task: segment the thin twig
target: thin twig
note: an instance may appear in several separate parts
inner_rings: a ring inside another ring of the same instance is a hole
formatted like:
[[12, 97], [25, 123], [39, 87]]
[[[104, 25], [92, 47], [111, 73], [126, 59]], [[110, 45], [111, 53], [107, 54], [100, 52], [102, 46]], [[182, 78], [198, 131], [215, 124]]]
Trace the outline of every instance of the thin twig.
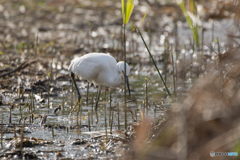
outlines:
[[240, 36], [239, 36], [229, 34], [226, 36], [230, 37], [235, 38], [240, 38]]
[[219, 54], [215, 51], [214, 50], [212, 47], [206, 44], [205, 44], [207, 47], [219, 56]]
[[37, 60], [32, 60], [34, 61], [26, 62], [26, 61], [21, 64], [21, 65], [14, 69], [8, 72], [1, 74], [0, 73], [0, 77], [3, 77], [12, 73], [15, 72], [19, 71], [25, 68], [31, 64], [37, 62]]

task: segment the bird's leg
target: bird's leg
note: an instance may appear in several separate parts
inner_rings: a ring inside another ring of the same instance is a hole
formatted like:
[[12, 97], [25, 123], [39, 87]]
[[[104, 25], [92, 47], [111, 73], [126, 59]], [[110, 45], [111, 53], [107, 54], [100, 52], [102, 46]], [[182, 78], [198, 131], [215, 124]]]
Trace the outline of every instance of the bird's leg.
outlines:
[[75, 73], [71, 72], [71, 77], [77, 91], [78, 95], [78, 100], [80, 101], [81, 100], [81, 96], [78, 88], [76, 82], [74, 78], [74, 74]]
[[97, 109], [100, 96], [102, 88], [102, 87], [103, 86], [99, 85], [97, 98], [96, 101], [95, 109], [96, 117], [97, 121], [96, 119], [96, 123], [98, 123], [98, 116]]

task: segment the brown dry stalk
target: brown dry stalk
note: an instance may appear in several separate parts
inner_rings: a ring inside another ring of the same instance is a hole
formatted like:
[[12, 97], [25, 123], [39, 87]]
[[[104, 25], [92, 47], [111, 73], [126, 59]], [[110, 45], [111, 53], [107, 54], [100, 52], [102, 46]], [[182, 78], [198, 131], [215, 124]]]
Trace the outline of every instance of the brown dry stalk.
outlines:
[[0, 77], [3, 77], [10, 74], [21, 70], [32, 64], [37, 62], [37, 60], [32, 60], [34, 61], [26, 62], [26, 61], [21, 64], [21, 65], [14, 69], [8, 72], [1, 74], [0, 73]]

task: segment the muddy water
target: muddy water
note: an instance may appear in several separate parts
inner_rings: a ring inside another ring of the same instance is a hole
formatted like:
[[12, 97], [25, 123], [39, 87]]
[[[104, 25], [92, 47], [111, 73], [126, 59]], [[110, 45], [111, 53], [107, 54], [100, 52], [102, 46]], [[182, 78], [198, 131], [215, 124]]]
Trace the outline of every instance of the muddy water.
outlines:
[[[88, 96], [88, 105], [86, 101], [88, 83], [85, 81], [77, 81], [82, 97], [81, 108], [77, 117], [77, 108], [69, 115], [75, 103], [77, 96], [75, 88], [72, 90], [71, 79], [66, 77], [62, 80], [58, 80], [54, 77], [55, 80], [50, 83], [52, 87], [50, 94], [49, 103], [50, 109], [47, 108], [48, 104], [47, 92], [42, 92], [42, 98], [46, 101], [41, 103], [34, 99], [34, 107], [31, 113], [37, 116], [41, 116], [48, 115], [47, 119], [45, 124], [41, 124], [41, 118], [36, 118], [33, 123], [27, 118], [25, 122], [25, 137], [41, 139], [45, 141], [49, 140], [50, 142], [43, 145], [36, 145], [33, 147], [24, 147], [24, 152], [32, 152], [39, 157], [46, 158], [55, 159], [61, 155], [66, 158], [87, 158], [92, 157], [96, 158], [115, 157], [120, 157], [129, 148], [124, 143], [128, 140], [124, 134], [124, 92], [120, 89], [111, 89], [111, 110], [110, 107], [110, 94], [109, 89], [102, 91], [100, 101], [98, 108], [99, 122], [97, 123], [94, 109], [97, 90], [94, 86], [90, 85]], [[144, 50], [143, 46], [139, 46], [138, 51], [128, 55], [128, 59], [132, 60], [130, 65], [131, 71], [129, 79], [131, 88], [132, 97], [127, 96], [128, 104], [127, 120], [128, 124], [128, 132], [131, 133], [133, 126], [142, 121], [141, 111], [145, 117], [152, 120], [158, 126], [159, 120], [164, 122], [165, 116], [165, 111], [171, 107], [174, 100], [169, 97], [156, 71], [149, 60], [148, 55]], [[193, 53], [190, 43], [186, 37], [179, 37], [185, 39], [186, 50], [183, 49], [183, 45], [179, 48], [180, 52], [178, 56], [177, 66], [180, 72], [184, 70], [184, 76], [176, 79], [176, 84], [177, 100], [185, 95], [188, 89], [192, 86], [194, 81], [199, 74], [199, 70], [204, 64], [200, 59], [201, 51]], [[4, 129], [13, 127], [14, 122], [17, 129], [21, 129], [19, 122], [20, 116], [19, 106], [16, 105], [11, 112], [11, 124], [9, 124], [9, 105], [2, 105], [2, 109]], [[163, 44], [161, 44], [161, 36], [157, 35], [153, 35], [152, 50], [155, 60], [159, 61], [158, 65], [164, 76], [164, 63], [161, 62], [164, 50]], [[12, 139], [14, 136], [13, 132], [5, 132], [3, 136], [4, 141], [3, 145], [5, 149], [12, 148], [14, 143]], [[15, 104], [19, 104], [17, 92], [5, 92], [4, 104], [13, 102]], [[167, 84], [171, 93], [174, 93], [171, 64], [168, 65]], [[216, 56], [210, 52], [206, 47], [202, 55], [210, 55], [207, 64], [211, 65], [212, 61]], [[62, 75], [69, 76], [65, 68], [58, 67], [58, 72]], [[22, 119], [29, 116], [29, 110], [27, 106], [22, 112]], [[24, 95], [21, 107], [28, 101], [29, 93]], [[179, 28], [180, 35], [186, 36], [184, 27], [180, 25]], [[149, 107], [145, 108], [146, 100], [146, 78], [147, 80], [147, 91]], [[57, 113], [53, 113], [60, 103], [63, 107]], [[208, 29], [207, 33], [206, 44], [209, 40], [209, 37], [212, 33]], [[138, 64], [138, 60], [133, 56], [137, 54], [141, 59], [141, 64]], [[53, 63], [53, 70], [56, 70], [56, 65]], [[106, 133], [110, 140], [106, 142]], [[33, 93], [40, 97], [40, 92]], [[185, 66], [183, 70], [182, 66], [181, 61]], [[227, 38], [218, 36], [223, 40]], [[220, 30], [216, 25], [215, 30]], [[107, 145], [109, 146], [104, 146], [102, 142]], [[224, 40], [221, 45], [224, 46]], [[110, 124], [112, 121], [112, 129]], [[221, 50], [225, 49], [222, 46]], [[58, 60], [54, 59], [55, 63]], [[111, 135], [110, 130], [113, 130]]]
[[[60, 157], [76, 159], [77, 158], [102, 158], [122, 157], [129, 148], [127, 143], [131, 138], [131, 134], [135, 125], [142, 120], [141, 111], [145, 117], [152, 120], [156, 125], [165, 119], [165, 111], [169, 109], [173, 104], [173, 99], [169, 98], [142, 42], [139, 36], [136, 32], [131, 31], [129, 25], [127, 28], [127, 52], [128, 50], [127, 60], [131, 68], [131, 75], [129, 78], [132, 94], [131, 100], [127, 95], [128, 101], [133, 100], [127, 104], [128, 108], [127, 116], [128, 126], [127, 139], [124, 132], [124, 111], [123, 98], [124, 92], [120, 89], [111, 89], [111, 107], [114, 110], [110, 110], [110, 94], [108, 89], [105, 93], [103, 89], [98, 109], [99, 121], [96, 125], [96, 118], [94, 108], [97, 89], [91, 85], [89, 89], [88, 106], [86, 102], [87, 92], [87, 81], [78, 81], [77, 83], [83, 98], [77, 124], [77, 107], [69, 117], [70, 111], [74, 106], [77, 96], [74, 88], [72, 97], [71, 82], [69, 75], [66, 71], [69, 63], [72, 58], [92, 51], [107, 52], [113, 52], [112, 55], [118, 60], [122, 60], [121, 47], [121, 17], [120, 12], [115, 12], [116, 15], [106, 16], [107, 20], [103, 22], [99, 21], [102, 17], [98, 18], [93, 9], [79, 9], [75, 6], [56, 9], [61, 13], [50, 12], [53, 17], [56, 16], [56, 21], [45, 20], [45, 25], [41, 25], [42, 21], [41, 17], [49, 17], [46, 15], [34, 15], [37, 22], [32, 24], [27, 21], [23, 24], [9, 20], [6, 24], [12, 27], [9, 34], [6, 32], [6, 53], [16, 53], [20, 55], [20, 59], [10, 60], [11, 56], [0, 61], [2, 62], [15, 63], [26, 60], [29, 55], [38, 55], [48, 63], [42, 71], [43, 75], [38, 77], [34, 74], [28, 75], [24, 82], [24, 87], [30, 89], [30, 83], [40, 80], [47, 80], [46, 74], [50, 72], [49, 66], [52, 60], [52, 55], [41, 55], [50, 53], [57, 57], [52, 65], [54, 72], [56, 69], [56, 61], [62, 61], [63, 66], [58, 67], [58, 74], [64, 76], [63, 80], [59, 80], [55, 77], [51, 84], [51, 89], [49, 101], [50, 109], [47, 108], [48, 104], [48, 93], [43, 91], [42, 96], [46, 102], [41, 103], [34, 99], [34, 107], [30, 113], [28, 107], [24, 108], [22, 112], [22, 119], [34, 113], [35, 117], [34, 122], [30, 122], [28, 117], [25, 121], [24, 136], [32, 139], [37, 138], [38, 142], [43, 141], [41, 145], [37, 144], [33, 146], [23, 148], [24, 153], [31, 153], [39, 158], [46, 159], [56, 159]], [[177, 77], [176, 84], [177, 100], [185, 96], [187, 91], [193, 84], [199, 75], [204, 74], [204, 70], [212, 65], [217, 56], [204, 46], [203, 52], [192, 50], [191, 31], [187, 24], [179, 21], [177, 24], [178, 37], [174, 37], [174, 24], [171, 17], [156, 13], [151, 26], [147, 17], [145, 24], [148, 31], [144, 32], [144, 27], [140, 28], [146, 41], [150, 46], [151, 51], [158, 65], [164, 76], [164, 40], [166, 39], [174, 48], [177, 41], [177, 49], [174, 57], [177, 68]], [[3, 99], [3, 105], [1, 105], [1, 111], [4, 127], [3, 144], [4, 150], [1, 150], [0, 155], [6, 154], [8, 150], [13, 151], [21, 149], [15, 146], [13, 127], [12, 123], [16, 124], [16, 131], [21, 129], [19, 122], [20, 116], [18, 95], [16, 89], [4, 90], [0, 93], [4, 94]], [[214, 42], [217, 36], [220, 42], [220, 49], [223, 53], [229, 38], [221, 32], [228, 29], [233, 22], [232, 20], [227, 19], [220, 21], [214, 21], [214, 29], [212, 20], [205, 21], [203, 25], [206, 30], [204, 33], [204, 43], [213, 45], [214, 50], [219, 50]], [[31, 36], [32, 40], [28, 38], [25, 43], [39, 39], [39, 51], [35, 52], [35, 48], [31, 49], [18, 49], [20, 42], [16, 41], [12, 48], [10, 44], [12, 40], [11, 33], [16, 33], [21, 35], [26, 32]], [[174, 92], [172, 76], [171, 57], [166, 60], [168, 64], [167, 69], [167, 85], [171, 93]], [[9, 85], [13, 88], [19, 85], [17, 75], [15, 75], [15, 80]], [[23, 107], [31, 93], [28, 90], [28, 94], [24, 94], [24, 100], [21, 101]], [[7, 103], [14, 103], [14, 107], [11, 113], [11, 124], [9, 123], [10, 107]], [[148, 89], [147, 91], [149, 108], [145, 108], [146, 100], [146, 77]], [[42, 116], [47, 115], [46, 123], [41, 124], [41, 118], [37, 115]], [[62, 105], [62, 109], [56, 113], [53, 113], [60, 103]], [[136, 18], [140, 22], [139, 14], [135, 14], [132, 18], [137, 23]], [[78, 18], [86, 15], [86, 20], [85, 24]], [[18, 159], [20, 157], [15, 154], [11, 157], [10, 155], [5, 157]], [[111, 127], [110, 122], [111, 116], [113, 117], [112, 126], [112, 134], [110, 134]], [[41, 96], [40, 92], [34, 92], [35, 95]], [[28, 26], [31, 26], [31, 32], [28, 33]], [[16, 136], [21, 137], [21, 132], [19, 131]], [[118, 3], [117, 10], [121, 6], [119, 1]], [[119, 20], [112, 18], [114, 16], [118, 17]], [[24, 75], [18, 76], [24, 79]], [[109, 136], [106, 141], [106, 134]], [[115, 2], [109, 6], [114, 6]], [[39, 25], [43, 31], [40, 31]], [[205, 57], [203, 60], [201, 54]], [[15, 13], [15, 9], [11, 12]], [[45, 85], [49, 84], [45, 81]], [[22, 120], [20, 124], [24, 124]], [[72, 19], [65, 18], [72, 17]]]
[[[113, 109], [110, 113], [110, 95], [109, 88], [107, 91], [103, 90], [101, 96], [98, 108], [99, 122], [96, 124], [95, 110], [91, 107], [96, 103], [91, 99], [95, 99], [97, 90], [94, 86], [90, 86], [89, 89], [88, 105], [86, 104], [87, 88], [87, 81], [78, 81], [77, 83], [80, 87], [80, 91], [83, 98], [81, 106], [82, 107], [81, 114], [81, 119], [77, 120], [83, 125], [79, 128], [71, 129], [71, 127], [76, 126], [77, 113], [77, 107], [69, 117], [70, 110], [73, 106], [71, 106], [72, 93], [71, 90], [71, 85], [70, 81], [57, 81], [56, 84], [60, 87], [64, 86], [69, 89], [63, 91], [49, 93], [55, 95], [50, 97], [50, 109], [47, 108], [47, 97], [45, 103], [38, 103], [35, 99], [35, 109], [31, 112], [37, 115], [48, 115], [46, 123], [41, 126], [39, 117], [30, 124], [29, 119], [26, 119], [25, 124], [25, 137], [32, 137], [45, 140], [49, 140], [53, 142], [53, 144], [42, 146], [36, 146], [33, 148], [24, 148], [25, 151], [29, 150], [36, 152], [39, 157], [42, 154], [50, 158], [56, 158], [56, 152], [59, 151], [64, 157], [73, 158], [81, 156], [89, 156], [89, 149], [80, 148], [81, 154], [79, 152], [79, 146], [72, 144], [78, 139], [84, 139], [88, 141], [92, 144], [94, 144], [91, 139], [96, 136], [106, 135], [105, 122], [105, 106], [106, 108], [106, 115], [107, 131], [109, 136], [121, 137], [125, 140], [125, 136], [121, 132], [117, 133], [118, 127], [118, 115], [119, 119], [120, 131], [124, 131], [124, 107], [123, 103], [124, 101], [123, 96], [124, 92], [120, 89], [111, 89], [111, 105]], [[144, 116], [154, 120], [154, 116], [157, 119], [164, 115], [164, 110], [158, 108], [154, 111], [155, 107], [153, 103], [154, 102], [162, 107], [168, 108], [171, 105], [172, 101], [167, 95], [163, 86], [159, 79], [158, 75], [152, 75], [148, 80], [148, 100], [150, 107], [146, 109], [143, 102], [146, 97], [146, 76], [138, 75], [131, 74], [133, 75], [129, 77], [132, 93], [132, 97], [127, 100], [136, 100], [127, 104], [130, 111], [127, 112], [127, 118], [129, 127], [133, 124], [142, 120], [140, 110], [142, 110]], [[19, 107], [15, 107], [11, 112], [11, 124], [7, 123], [9, 122], [9, 106], [2, 106], [3, 112], [3, 123], [11, 126], [14, 122], [19, 129], [18, 123], [21, 116], [19, 111]], [[13, 131], [12, 133], [5, 133], [3, 139], [10, 139], [14, 137]], [[112, 115], [113, 119], [112, 130], [113, 132], [110, 136], [110, 123], [109, 118], [111, 113]], [[29, 111], [26, 107], [22, 112], [22, 116], [23, 118], [29, 115]], [[56, 113], [52, 112], [57, 108], [60, 103], [63, 107], [62, 110]], [[12, 142], [8, 141], [4, 141], [4, 148], [9, 148]], [[95, 154], [100, 154], [99, 148], [91, 151]], [[73, 94], [73, 105], [74, 105], [76, 98], [76, 91]], [[21, 103], [26, 103], [29, 95], [25, 94], [25, 100]], [[53, 137], [52, 129], [47, 127], [52, 125], [54, 126], [54, 135]], [[111, 153], [108, 157], [115, 156], [122, 156]], [[54, 149], [55, 152], [47, 153], [47, 151]], [[168, 85], [171, 85], [171, 79]], [[89, 128], [89, 122], [90, 124], [90, 131]]]

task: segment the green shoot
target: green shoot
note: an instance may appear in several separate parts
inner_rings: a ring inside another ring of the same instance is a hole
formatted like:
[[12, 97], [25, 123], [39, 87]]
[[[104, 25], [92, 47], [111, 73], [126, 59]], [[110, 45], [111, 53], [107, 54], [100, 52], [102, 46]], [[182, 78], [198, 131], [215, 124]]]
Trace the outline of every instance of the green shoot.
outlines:
[[175, 74], [175, 70], [174, 66], [175, 68], [174, 64], [174, 60], [172, 48], [171, 46], [171, 56], [172, 60], [173, 74], [173, 78], [174, 92], [174, 98], [176, 98], [176, 87]]
[[218, 38], [218, 36], [215, 41], [216, 41], [218, 48], [218, 54], [220, 57], [221, 52], [220, 54], [220, 46]]
[[[127, 0], [127, 4], [125, 6], [125, 0], [122, 0], [122, 9], [123, 25], [123, 52], [125, 65], [124, 66], [124, 73], [125, 73], [124, 77], [126, 78], [126, 40], [125, 31], [127, 23], [128, 23], [132, 13], [134, 6], [133, 4], [134, 0]], [[126, 91], [126, 80], [124, 83], [124, 92], [125, 108], [125, 130], [127, 130], [127, 108]]]
[[145, 18], [147, 14], [147, 10], [143, 18], [142, 19], [140, 26], [142, 25]]
[[137, 26], [135, 24], [135, 27], [141, 38], [149, 54], [150, 58], [151, 58], [154, 65], [156, 69], [157, 70], [160, 77], [163, 83], [165, 88], [167, 91], [169, 96], [171, 97], [171, 95], [166, 85], [165, 81], [164, 81], [162, 76], [155, 62], [149, 49], [144, 39], [143, 38], [141, 33]]
[[122, 10], [123, 24], [126, 25], [128, 23], [132, 13], [134, 6], [133, 4], [134, 0], [128, 0], [126, 6], [125, 4], [125, 0], [122, 0]]
[[194, 16], [192, 17], [197, 18], [197, 11], [196, 4], [194, 0], [191, 0], [189, 3], [189, 12], [190, 10], [189, 14], [188, 11], [187, 11], [185, 6], [182, 0], [179, 0], [179, 5], [181, 8], [188, 24], [190, 28], [191, 29], [193, 34], [193, 38], [198, 48], [200, 47], [199, 35], [198, 31], [199, 27], [197, 23], [193, 23], [195, 22], [191, 19], [190, 14], [191, 13], [192, 13], [191, 16]]

